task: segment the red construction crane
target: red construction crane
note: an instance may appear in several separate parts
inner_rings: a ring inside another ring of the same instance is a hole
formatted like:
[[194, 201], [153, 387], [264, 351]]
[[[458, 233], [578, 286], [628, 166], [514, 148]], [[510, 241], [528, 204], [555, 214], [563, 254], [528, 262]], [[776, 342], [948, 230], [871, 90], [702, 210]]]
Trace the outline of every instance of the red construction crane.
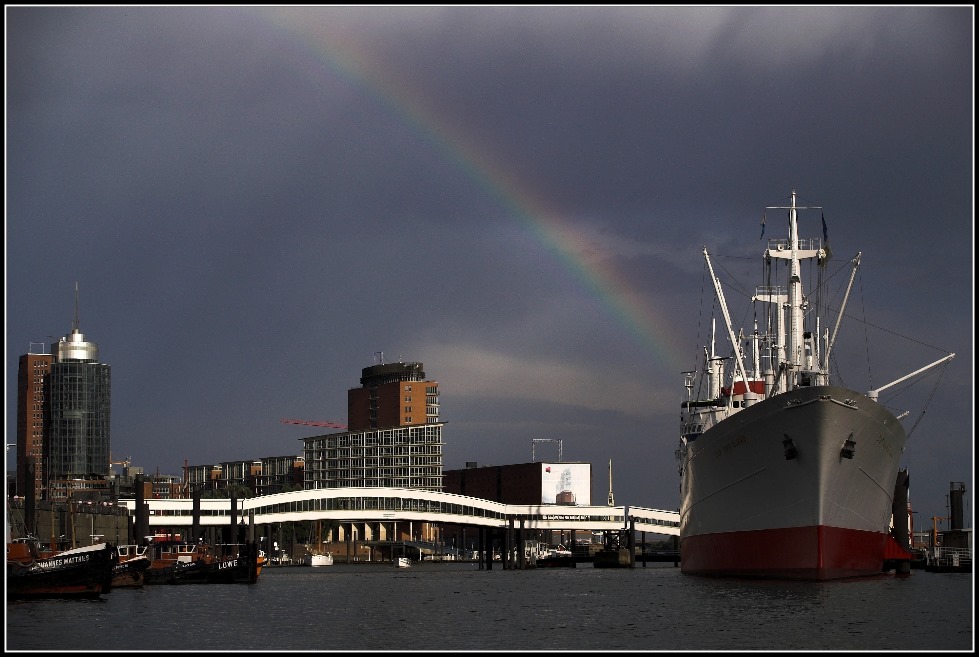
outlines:
[[318, 421], [294, 419], [280, 419], [282, 423], [303, 425], [310, 426], [325, 427], [341, 429], [348, 429], [347, 425], [341, 422], [335, 421]]

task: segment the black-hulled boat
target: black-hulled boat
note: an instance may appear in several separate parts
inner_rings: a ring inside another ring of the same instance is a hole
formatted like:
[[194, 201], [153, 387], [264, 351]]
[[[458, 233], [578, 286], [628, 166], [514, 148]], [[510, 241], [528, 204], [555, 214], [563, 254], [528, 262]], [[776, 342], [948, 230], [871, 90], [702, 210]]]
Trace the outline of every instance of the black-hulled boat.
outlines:
[[161, 551], [154, 555], [150, 567], [144, 572], [145, 584], [178, 584], [255, 583], [264, 563], [264, 556], [260, 555], [256, 543], [247, 543], [233, 554], [220, 554], [210, 545], [200, 543], [196, 545], [178, 544], [157, 546]]
[[127, 545], [121, 545], [117, 547], [118, 557], [118, 563], [114, 566], [112, 584], [113, 588], [124, 587], [141, 587], [145, 582], [145, 572], [151, 566], [151, 561], [145, 553], [147, 546]]
[[46, 558], [40, 557], [35, 542], [29, 539], [20, 539], [8, 543], [6, 587], [8, 600], [39, 598], [96, 598], [111, 590], [113, 567], [117, 561], [117, 554], [114, 546], [104, 543], [65, 551]]

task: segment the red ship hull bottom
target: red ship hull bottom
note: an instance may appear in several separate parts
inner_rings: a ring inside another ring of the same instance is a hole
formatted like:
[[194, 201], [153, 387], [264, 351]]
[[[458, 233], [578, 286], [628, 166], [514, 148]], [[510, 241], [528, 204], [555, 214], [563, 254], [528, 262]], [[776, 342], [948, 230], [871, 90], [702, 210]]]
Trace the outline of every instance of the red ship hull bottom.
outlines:
[[823, 526], [802, 527], [748, 531], [688, 536], [681, 541], [681, 573], [695, 575], [778, 578], [784, 579], [827, 580], [878, 575], [883, 572], [884, 558], [888, 535], [882, 533]]

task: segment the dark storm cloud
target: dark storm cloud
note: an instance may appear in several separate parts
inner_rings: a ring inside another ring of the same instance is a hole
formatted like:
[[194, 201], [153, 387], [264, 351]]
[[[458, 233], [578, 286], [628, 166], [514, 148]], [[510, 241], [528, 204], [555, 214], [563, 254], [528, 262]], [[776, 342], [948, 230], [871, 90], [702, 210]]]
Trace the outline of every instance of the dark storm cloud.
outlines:
[[[387, 360], [418, 360], [441, 385], [447, 467], [528, 461], [532, 438], [563, 438], [566, 458], [594, 463], [594, 499], [605, 496], [604, 463], [614, 460], [617, 501], [666, 509], [678, 505], [674, 452], [681, 362], [694, 366], [702, 345], [703, 246], [747, 286], [755, 281], [762, 211], [796, 188], [807, 202], [823, 205], [839, 268], [860, 249], [865, 263], [851, 312], [887, 330], [846, 329], [840, 367], [855, 386], [881, 385], [952, 351], [957, 352], [906, 454], [916, 507], [940, 516], [948, 480], [971, 480], [972, 384], [972, 9], [968, 7], [697, 7], [210, 7], [7, 7], [7, 289], [8, 435], [13, 435], [16, 361], [29, 345], [71, 331], [74, 281], [80, 281], [81, 329], [113, 367], [112, 449], [148, 469], [178, 474], [184, 459], [197, 463], [295, 453], [304, 429], [278, 423], [280, 417], [343, 418], [347, 391], [379, 350]], [[891, 343], [894, 333], [915, 337], [913, 348]], [[781, 221], [769, 212], [769, 235]]]

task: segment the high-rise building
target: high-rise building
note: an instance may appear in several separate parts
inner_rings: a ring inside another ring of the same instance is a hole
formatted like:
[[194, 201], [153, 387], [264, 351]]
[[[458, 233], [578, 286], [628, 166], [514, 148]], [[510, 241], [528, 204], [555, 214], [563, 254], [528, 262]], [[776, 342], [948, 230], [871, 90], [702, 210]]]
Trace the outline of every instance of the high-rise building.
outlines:
[[426, 381], [422, 362], [399, 363], [379, 364], [362, 369], [361, 387], [348, 390], [348, 430], [353, 431], [363, 431], [371, 429], [400, 427], [420, 424], [437, 423], [439, 414], [438, 399], [438, 382]]
[[345, 432], [304, 438], [305, 488], [372, 487], [393, 487], [436, 490], [442, 490], [443, 445], [439, 409], [439, 382], [426, 380], [422, 363], [413, 363], [380, 364], [362, 369], [361, 387], [348, 390], [348, 426]]
[[45, 389], [47, 376], [50, 371], [53, 358], [50, 353], [45, 353], [43, 343], [31, 343], [27, 354], [21, 355], [19, 359], [17, 397], [17, 444], [16, 495], [23, 496], [33, 495], [33, 499], [41, 500], [43, 487], [44, 438], [46, 400]]
[[109, 493], [110, 455], [110, 366], [99, 362], [98, 344], [86, 341], [78, 326], [77, 287], [75, 317], [72, 331], [52, 346], [53, 358], [46, 384], [46, 414], [44, 422], [44, 477], [48, 500], [89, 499], [105, 496]]

